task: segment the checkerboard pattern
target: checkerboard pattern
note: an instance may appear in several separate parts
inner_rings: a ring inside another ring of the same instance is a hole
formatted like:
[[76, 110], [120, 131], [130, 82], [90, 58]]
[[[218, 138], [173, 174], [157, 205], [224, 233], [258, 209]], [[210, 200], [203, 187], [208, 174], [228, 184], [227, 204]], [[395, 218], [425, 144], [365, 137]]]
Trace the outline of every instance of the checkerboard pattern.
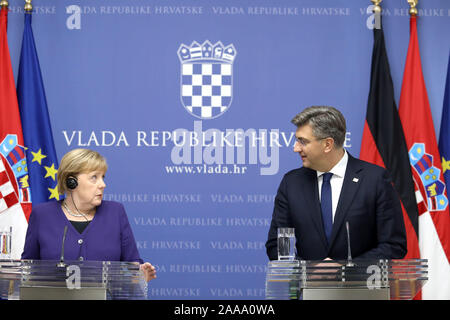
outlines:
[[4, 167], [1, 158], [0, 161], [0, 214], [7, 209], [20, 201], [17, 198], [12, 185], [7, 174], [5, 167]]
[[225, 112], [231, 103], [232, 97], [232, 65], [225, 63], [186, 63], [182, 65], [182, 75], [181, 92], [183, 104], [190, 113], [199, 118], [206, 119], [214, 118]]

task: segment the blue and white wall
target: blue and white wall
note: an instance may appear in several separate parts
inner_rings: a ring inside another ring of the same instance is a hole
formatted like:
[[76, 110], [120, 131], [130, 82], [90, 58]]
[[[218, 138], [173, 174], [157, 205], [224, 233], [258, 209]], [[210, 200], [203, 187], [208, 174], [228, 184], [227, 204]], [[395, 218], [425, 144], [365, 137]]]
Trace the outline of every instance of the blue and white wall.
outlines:
[[[34, 0], [33, 28], [44, 81], [58, 158], [72, 148], [85, 147], [97, 150], [108, 159], [106, 200], [120, 201], [125, 205], [142, 258], [158, 266], [158, 278], [150, 284], [149, 294], [152, 299], [263, 299], [265, 271], [267, 260], [264, 246], [271, 219], [274, 196], [284, 172], [302, 165], [299, 157], [292, 152], [294, 127], [289, 121], [305, 107], [312, 105], [332, 105], [340, 109], [347, 119], [348, 131], [346, 145], [351, 154], [359, 156], [368, 93], [373, 34], [370, 28], [373, 23], [369, 0], [246, 0]], [[418, 26], [423, 68], [436, 130], [439, 130], [450, 42], [450, 2], [446, 0], [420, 1]], [[397, 103], [399, 98], [409, 36], [409, 7], [406, 0], [382, 1], [384, 27]], [[13, 66], [16, 77], [23, 29], [23, 1], [11, 0], [8, 33]]]

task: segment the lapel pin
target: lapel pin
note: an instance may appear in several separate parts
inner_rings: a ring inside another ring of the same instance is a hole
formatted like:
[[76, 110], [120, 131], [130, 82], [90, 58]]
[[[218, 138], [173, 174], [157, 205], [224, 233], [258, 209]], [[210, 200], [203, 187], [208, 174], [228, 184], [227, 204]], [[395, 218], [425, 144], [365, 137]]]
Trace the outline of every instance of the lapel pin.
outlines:
[[359, 180], [358, 178], [353, 178], [353, 182], [357, 183]]

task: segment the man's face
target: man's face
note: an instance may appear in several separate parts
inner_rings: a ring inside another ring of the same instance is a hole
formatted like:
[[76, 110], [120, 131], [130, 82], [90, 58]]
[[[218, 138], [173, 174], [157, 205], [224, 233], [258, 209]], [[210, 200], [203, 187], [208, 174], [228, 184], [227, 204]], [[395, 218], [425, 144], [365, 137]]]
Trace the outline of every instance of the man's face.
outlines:
[[325, 147], [324, 139], [317, 139], [314, 135], [311, 126], [307, 124], [297, 128], [295, 135], [296, 137], [296, 141], [294, 147], [294, 152], [298, 152], [301, 157], [303, 162], [303, 166], [314, 170], [318, 170], [323, 166], [325, 151]]

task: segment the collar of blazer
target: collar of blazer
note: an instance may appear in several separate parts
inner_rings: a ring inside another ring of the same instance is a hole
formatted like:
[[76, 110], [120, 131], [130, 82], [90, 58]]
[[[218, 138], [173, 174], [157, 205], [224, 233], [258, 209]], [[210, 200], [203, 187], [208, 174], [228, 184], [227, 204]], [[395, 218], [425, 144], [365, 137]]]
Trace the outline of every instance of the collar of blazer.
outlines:
[[363, 169], [360, 160], [356, 159], [349, 154], [349, 158], [341, 192], [340, 195], [339, 200], [334, 219], [331, 237], [330, 240], [330, 249], [336, 236], [340, 229], [344, 224], [345, 219], [348, 213], [348, 210], [364, 177], [363, 174]]
[[336, 210], [329, 246], [323, 229], [321, 210], [319, 198], [317, 178], [317, 171], [307, 168], [306, 175], [310, 182], [304, 184], [305, 199], [314, 199], [316, 200], [309, 202], [315, 207], [311, 208], [311, 216], [315, 226], [321, 237], [324, 247], [330, 249], [334, 241], [339, 230], [342, 226], [350, 206], [362, 181], [363, 175], [363, 169], [360, 160], [354, 158], [347, 152], [349, 157], [337, 208]]

